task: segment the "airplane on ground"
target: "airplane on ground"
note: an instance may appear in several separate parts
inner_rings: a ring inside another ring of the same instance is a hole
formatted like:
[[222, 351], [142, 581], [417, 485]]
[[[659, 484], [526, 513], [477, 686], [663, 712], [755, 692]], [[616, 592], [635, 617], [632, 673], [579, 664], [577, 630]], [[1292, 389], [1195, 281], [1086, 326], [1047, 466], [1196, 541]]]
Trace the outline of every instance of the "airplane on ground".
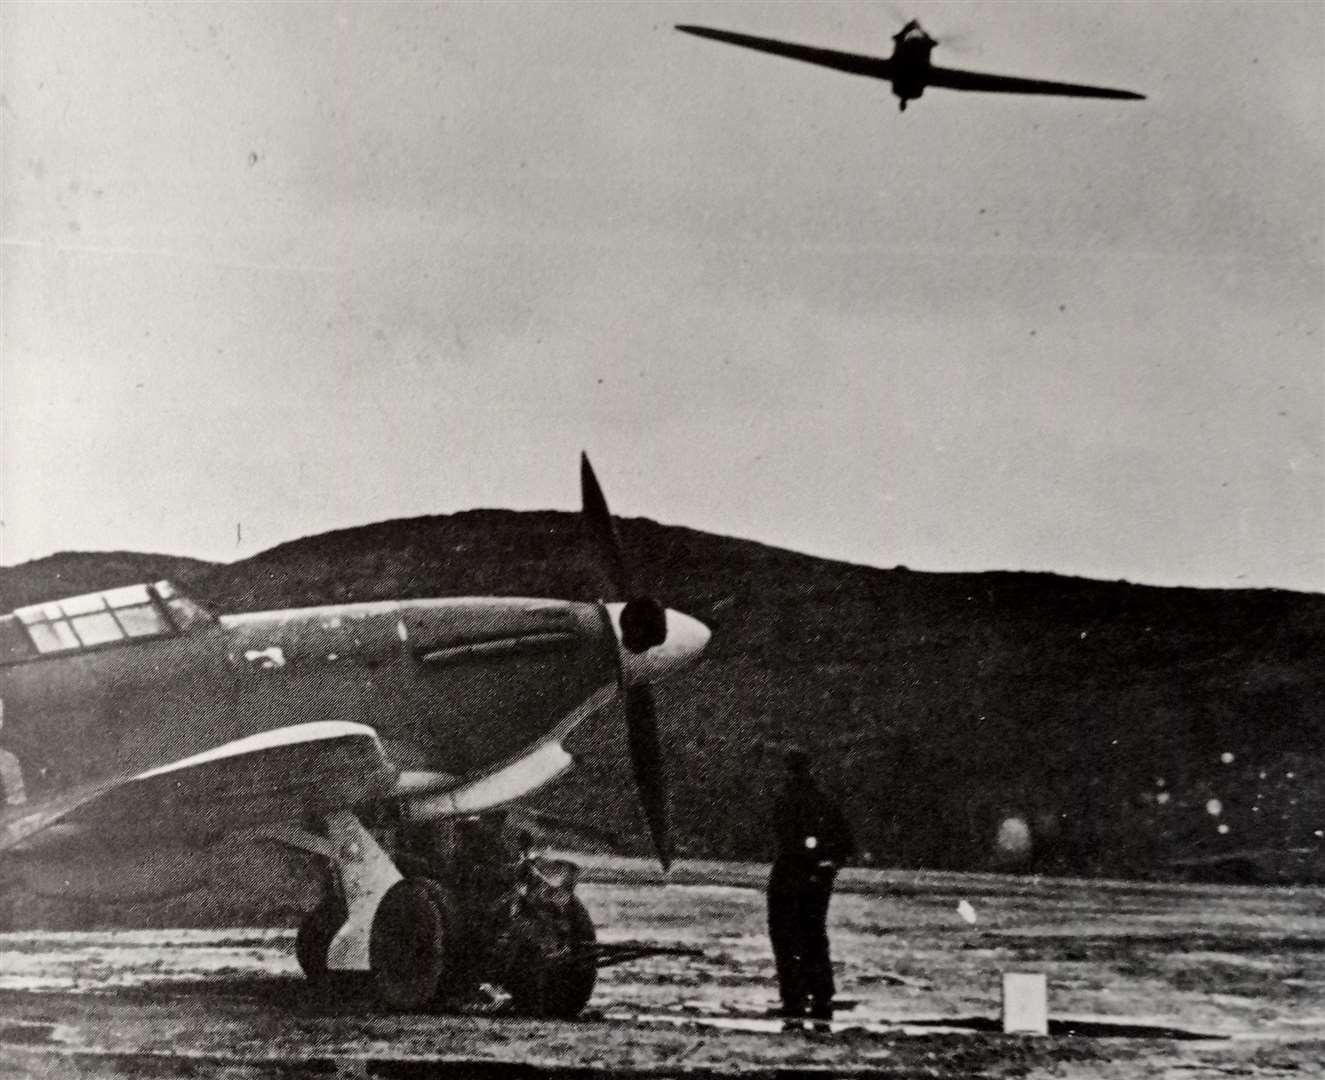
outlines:
[[93, 898], [115, 888], [167, 896], [187, 882], [190, 856], [224, 842], [264, 842], [311, 854], [325, 867], [323, 899], [300, 926], [295, 951], [308, 980], [329, 987], [368, 974], [381, 1002], [391, 1008], [415, 1011], [462, 999], [485, 982], [505, 988], [517, 1010], [539, 1015], [573, 1017], [588, 1001], [604, 951], [575, 888], [573, 864], [530, 859], [527, 848], [483, 825], [572, 766], [562, 741], [577, 724], [622, 698], [631, 756], [646, 819], [663, 869], [671, 858], [665, 787], [651, 684], [697, 659], [711, 635], [702, 622], [635, 593], [613, 520], [587, 456], [581, 459], [583, 521], [617, 599], [605, 602], [479, 597], [361, 603], [216, 616], [165, 582], [136, 585], [24, 607], [0, 618], [0, 892], [23, 883]]
[[693, 35], [889, 82], [903, 112], [911, 100], [919, 99], [927, 87], [941, 87], [957, 90], [1138, 100], [1146, 96], [1134, 92], [1083, 85], [989, 74], [941, 67], [932, 64], [931, 54], [938, 42], [923, 29], [917, 20], [910, 20], [893, 38], [894, 50], [890, 58], [862, 55], [693, 25], [677, 25], [675, 29]]

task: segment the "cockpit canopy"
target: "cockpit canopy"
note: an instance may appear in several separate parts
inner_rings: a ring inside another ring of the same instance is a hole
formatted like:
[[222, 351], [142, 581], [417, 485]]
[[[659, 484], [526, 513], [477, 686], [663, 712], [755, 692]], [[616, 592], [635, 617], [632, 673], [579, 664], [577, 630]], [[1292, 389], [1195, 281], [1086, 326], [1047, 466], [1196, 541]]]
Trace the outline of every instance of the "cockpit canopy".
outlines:
[[142, 639], [170, 636], [187, 632], [215, 620], [211, 614], [175, 589], [168, 580], [155, 583], [133, 585], [17, 608], [11, 616], [0, 617], [0, 663], [12, 663], [46, 655], [76, 652]]

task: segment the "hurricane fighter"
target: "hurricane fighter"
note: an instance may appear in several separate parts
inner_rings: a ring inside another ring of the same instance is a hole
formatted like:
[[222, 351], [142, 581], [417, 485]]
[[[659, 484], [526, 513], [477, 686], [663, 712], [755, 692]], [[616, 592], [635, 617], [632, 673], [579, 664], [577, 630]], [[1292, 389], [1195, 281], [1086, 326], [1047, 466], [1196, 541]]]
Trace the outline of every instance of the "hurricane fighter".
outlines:
[[517, 1008], [540, 1015], [573, 1016], [588, 1002], [603, 953], [574, 885], [574, 869], [467, 843], [455, 824], [504, 808], [560, 776], [573, 762], [562, 741], [582, 720], [622, 700], [631, 754], [647, 824], [664, 868], [671, 857], [666, 800], [651, 685], [697, 659], [710, 637], [702, 623], [635, 592], [615, 527], [587, 457], [581, 467], [584, 522], [616, 596], [609, 602], [481, 597], [393, 601], [214, 615], [166, 582], [130, 586], [23, 607], [0, 619], [0, 784], [0, 889], [25, 887], [92, 899], [167, 894], [186, 888], [195, 855], [224, 842], [275, 844], [307, 853], [326, 870], [322, 900], [299, 927], [297, 957], [309, 979], [325, 985], [359, 975], [388, 1007], [412, 1011], [460, 999], [483, 983], [503, 988]]
[[955, 90], [1133, 100], [1144, 100], [1144, 95], [1130, 91], [1077, 84], [975, 72], [937, 66], [932, 63], [931, 54], [939, 42], [925, 31], [917, 20], [912, 20], [893, 36], [894, 47], [892, 55], [886, 58], [852, 53], [693, 25], [679, 25], [675, 28], [688, 34], [889, 82], [903, 112], [911, 100], [920, 98], [928, 86]]

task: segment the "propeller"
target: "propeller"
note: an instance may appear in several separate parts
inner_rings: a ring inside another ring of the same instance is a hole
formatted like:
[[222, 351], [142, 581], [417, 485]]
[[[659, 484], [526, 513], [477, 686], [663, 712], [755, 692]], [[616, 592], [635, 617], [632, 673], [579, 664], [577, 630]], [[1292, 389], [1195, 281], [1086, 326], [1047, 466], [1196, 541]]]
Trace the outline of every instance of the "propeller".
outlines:
[[670, 829], [666, 774], [661, 750], [653, 692], [650, 684], [644, 683], [626, 689], [625, 708], [630, 756], [637, 788], [657, 857], [664, 871], [670, 868], [673, 853]]
[[[656, 599], [636, 593], [617, 529], [586, 453], [581, 456], [582, 516], [586, 531], [615, 595], [609, 599], [628, 598], [618, 617], [622, 647], [636, 656], [667, 642], [668, 613]], [[629, 751], [638, 794], [657, 857], [664, 870], [669, 869], [672, 857], [666, 783], [654, 699], [649, 681], [631, 681], [623, 675], [624, 699]]]
[[581, 463], [582, 513], [584, 522], [601, 564], [606, 571], [615, 597], [626, 598], [626, 603], [620, 617], [623, 645], [633, 653], [640, 654], [666, 641], [667, 631], [665, 610], [653, 597], [635, 594], [631, 575], [626, 565], [617, 529], [587, 454], [582, 454]]
[[922, 26], [913, 14], [898, 3], [883, 3], [888, 20], [900, 27], [906, 26], [914, 21], [920, 29], [946, 51], [962, 55], [980, 55], [983, 50], [979, 44], [975, 33], [969, 28], [955, 29], [951, 27], [941, 27], [937, 35], [930, 32], [926, 26]]

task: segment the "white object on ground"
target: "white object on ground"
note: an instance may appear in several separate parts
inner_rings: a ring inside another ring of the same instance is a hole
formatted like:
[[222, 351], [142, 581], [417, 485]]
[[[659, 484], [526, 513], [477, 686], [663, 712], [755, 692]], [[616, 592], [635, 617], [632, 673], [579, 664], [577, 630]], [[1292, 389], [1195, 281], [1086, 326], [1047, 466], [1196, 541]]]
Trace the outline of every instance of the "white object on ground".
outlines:
[[1003, 972], [1002, 1028], [1005, 1033], [1048, 1035], [1047, 978], [1044, 973]]

